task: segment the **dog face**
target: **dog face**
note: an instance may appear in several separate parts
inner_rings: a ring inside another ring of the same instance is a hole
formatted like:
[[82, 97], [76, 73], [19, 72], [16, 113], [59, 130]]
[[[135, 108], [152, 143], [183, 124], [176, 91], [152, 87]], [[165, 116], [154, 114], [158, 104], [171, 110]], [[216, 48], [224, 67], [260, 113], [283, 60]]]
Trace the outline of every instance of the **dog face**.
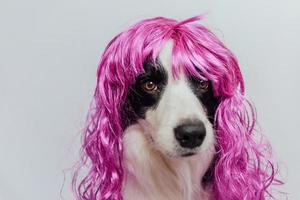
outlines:
[[135, 83], [130, 87], [128, 97], [123, 108], [127, 109], [126, 116], [128, 120], [124, 128], [136, 123], [146, 126], [145, 130], [147, 130], [145, 134], [153, 144], [154, 147], [166, 156], [173, 157], [190, 156], [206, 150], [214, 146], [214, 134], [213, 127], [214, 115], [218, 102], [217, 98], [214, 97], [211, 83], [193, 76], [181, 72], [176, 79], [172, 74], [172, 66], [171, 62], [172, 56], [172, 42], [169, 41], [160, 52], [159, 57], [155, 62], [147, 61], [144, 64], [144, 72], [137, 77]]

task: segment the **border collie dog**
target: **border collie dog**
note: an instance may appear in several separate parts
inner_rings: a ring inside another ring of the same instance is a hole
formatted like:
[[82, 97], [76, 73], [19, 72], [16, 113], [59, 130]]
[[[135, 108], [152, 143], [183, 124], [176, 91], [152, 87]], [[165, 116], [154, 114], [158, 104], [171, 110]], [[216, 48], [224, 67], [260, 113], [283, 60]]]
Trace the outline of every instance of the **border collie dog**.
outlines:
[[[143, 20], [116, 36], [107, 46], [101, 58], [97, 74], [97, 85], [87, 120], [83, 138], [81, 161], [73, 178], [73, 185], [77, 200], [243, 200], [263, 200], [273, 196], [270, 191], [271, 184], [280, 182], [276, 177], [275, 165], [272, 160], [272, 152], [269, 144], [255, 128], [256, 117], [254, 108], [244, 95], [244, 83], [237, 61], [234, 56], [212, 32], [196, 22], [203, 17], [197, 16], [180, 22], [162, 17]], [[86, 174], [80, 176], [81, 171]]]

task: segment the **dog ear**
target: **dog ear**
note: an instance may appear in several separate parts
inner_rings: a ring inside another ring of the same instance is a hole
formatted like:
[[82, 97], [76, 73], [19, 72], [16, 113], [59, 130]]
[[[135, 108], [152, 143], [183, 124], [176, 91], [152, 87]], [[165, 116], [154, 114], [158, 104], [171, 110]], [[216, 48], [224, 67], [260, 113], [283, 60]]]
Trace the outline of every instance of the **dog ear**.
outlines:
[[215, 123], [216, 125], [217, 149], [218, 150], [217, 159], [214, 169], [214, 187], [216, 199], [263, 199], [270, 194], [268, 191], [270, 185], [278, 180], [275, 179], [276, 170], [272, 160], [272, 150], [267, 140], [255, 129], [256, 121], [256, 114], [254, 106], [245, 98], [243, 94], [238, 91], [233, 96], [222, 99], [216, 113]]

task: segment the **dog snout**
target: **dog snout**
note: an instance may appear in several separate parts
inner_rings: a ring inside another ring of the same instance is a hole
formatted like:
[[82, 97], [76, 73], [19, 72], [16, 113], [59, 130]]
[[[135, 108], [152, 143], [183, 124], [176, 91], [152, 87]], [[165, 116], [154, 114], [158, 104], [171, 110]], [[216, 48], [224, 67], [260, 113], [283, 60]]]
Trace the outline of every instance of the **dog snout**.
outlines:
[[191, 149], [197, 147], [201, 145], [205, 137], [206, 133], [206, 129], [204, 123], [201, 121], [196, 121], [198, 122], [193, 122], [182, 124], [178, 126], [174, 129], [175, 137], [176, 139], [182, 147]]

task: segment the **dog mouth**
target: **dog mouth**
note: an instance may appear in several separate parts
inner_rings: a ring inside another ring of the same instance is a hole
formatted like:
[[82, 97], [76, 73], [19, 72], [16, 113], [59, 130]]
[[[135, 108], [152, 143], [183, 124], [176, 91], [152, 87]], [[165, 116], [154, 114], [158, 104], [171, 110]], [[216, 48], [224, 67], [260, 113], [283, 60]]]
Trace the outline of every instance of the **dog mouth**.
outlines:
[[184, 157], [189, 157], [195, 155], [197, 153], [191, 152], [187, 152], [189, 153], [185, 153], [180, 156]]

